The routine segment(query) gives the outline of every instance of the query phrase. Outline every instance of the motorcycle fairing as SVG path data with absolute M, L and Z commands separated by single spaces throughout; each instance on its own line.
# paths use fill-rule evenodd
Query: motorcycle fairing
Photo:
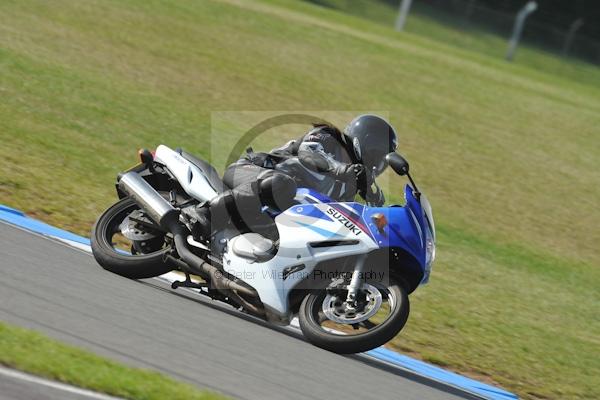
M 164 145 L 159 145 L 156 150 L 155 154 L 154 161 L 166 166 L 169 171 L 177 180 L 187 194 L 201 201 L 208 201 L 219 195 L 202 170 L 175 151 Z
M 282 321 L 290 315 L 288 296 L 291 290 L 311 275 L 317 265 L 325 261 L 367 253 L 378 248 L 368 229 L 364 230 L 350 221 L 342 222 L 340 217 L 336 218 L 336 213 L 342 203 L 317 203 L 313 204 L 297 204 L 275 217 L 280 239 L 277 254 L 269 261 L 261 262 L 237 256 L 228 245 L 223 258 L 224 269 L 231 274 L 245 281 L 257 291 L 263 304 L 278 316 Z M 293 270 L 298 272 L 286 274 Z
M 301 199 L 319 199 L 322 203 L 327 203 L 364 230 L 370 235 L 380 248 L 387 247 L 399 247 L 405 250 L 418 261 L 423 269 L 425 264 L 425 230 L 427 226 L 423 216 L 423 212 L 420 202 L 415 196 L 411 185 L 405 185 L 405 192 L 406 206 L 370 207 L 354 202 L 334 203 L 327 197 L 310 189 L 304 188 L 299 189 L 296 198 Z M 389 224 L 384 227 L 381 233 L 374 223 L 372 217 L 377 214 L 384 214 Z M 303 214 L 316 216 L 320 214 L 322 219 L 331 217 L 313 208 L 305 207 Z
M 288 296 L 291 290 L 313 273 L 317 265 L 328 260 L 363 254 L 382 248 L 400 247 L 416 259 L 423 270 L 425 269 L 425 251 L 423 234 L 424 224 L 421 207 L 407 184 L 406 192 L 407 204 L 403 207 L 368 207 L 356 202 L 341 203 L 320 201 L 330 199 L 308 189 L 299 189 L 298 195 L 320 200 L 319 202 L 299 204 L 291 207 L 275 217 L 280 239 L 278 252 L 271 260 L 260 262 L 237 256 L 228 245 L 223 258 L 225 271 L 243 280 L 256 290 L 263 304 L 283 322 L 290 316 Z M 381 233 L 370 218 L 376 213 L 383 213 L 388 218 L 389 223 Z M 287 274 L 287 270 L 296 272 Z

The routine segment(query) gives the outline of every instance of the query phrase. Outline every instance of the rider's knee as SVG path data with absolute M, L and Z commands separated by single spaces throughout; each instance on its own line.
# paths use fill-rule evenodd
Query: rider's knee
M 297 186 L 294 179 L 285 174 L 280 173 L 276 171 L 267 171 L 258 177 L 259 187 L 259 195 L 262 203 L 270 207 L 283 211 L 290 207 L 294 204 L 294 198 L 296 194 Z

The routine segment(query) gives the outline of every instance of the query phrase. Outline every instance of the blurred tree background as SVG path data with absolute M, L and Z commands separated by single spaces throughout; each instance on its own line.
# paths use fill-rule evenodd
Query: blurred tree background
M 528 19 L 524 33 L 524 40 L 552 51 L 564 52 L 600 64 L 600 2 L 596 0 L 535 0 L 539 7 Z M 514 16 L 527 2 L 526 0 L 416 0 L 415 2 L 431 7 L 432 11 L 438 10 L 451 15 L 464 18 L 471 24 L 489 27 L 506 36 L 512 27 Z M 571 44 L 565 48 L 569 30 L 576 27 Z M 391 0 L 385 0 L 392 5 L 398 2 Z
M 591 63 L 600 64 L 600 0 L 536 0 L 538 7 L 536 11 L 528 17 L 523 34 L 523 42 L 549 52 L 565 56 L 572 56 Z M 513 27 L 515 15 L 529 0 L 413 0 L 411 12 L 434 20 L 455 29 L 471 31 L 476 30 L 494 33 L 508 39 Z M 401 0 L 308 0 L 314 3 L 333 8 L 344 9 L 356 15 L 373 15 L 371 8 L 385 6 L 388 16 L 381 15 L 381 22 L 390 23 L 395 17 Z M 568 34 L 572 29 L 572 35 Z

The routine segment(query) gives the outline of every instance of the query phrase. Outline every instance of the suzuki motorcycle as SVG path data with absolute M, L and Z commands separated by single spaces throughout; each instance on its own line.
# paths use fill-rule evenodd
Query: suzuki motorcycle
M 181 271 L 182 280 L 173 282 L 172 287 L 188 287 L 198 289 L 200 293 L 276 324 L 287 325 L 297 315 L 301 330 L 308 341 L 319 347 L 338 353 L 355 353 L 370 350 L 391 340 L 405 325 L 409 312 L 409 294 L 428 281 L 435 254 L 435 229 L 431 207 L 425 195 L 420 193 L 409 173 L 409 164 L 398 153 L 390 153 L 386 158 L 389 165 L 399 176 L 407 176 L 410 183 L 405 186 L 405 204 L 379 207 L 352 202 L 335 202 L 322 194 L 306 188 L 298 189 L 294 205 L 281 213 L 266 207 L 262 210 L 273 218 L 277 233 L 276 238 L 242 230 L 230 224 L 208 240 L 194 236 L 197 222 L 185 210 L 209 201 L 227 188 L 209 163 L 179 149 L 175 151 L 161 144 L 154 153 L 140 149 L 140 164 L 118 175 L 116 187 L 119 200 L 100 216 L 93 229 L 91 241 L 94 258 L 105 269 L 128 278 L 141 279 L 157 276 L 173 270 Z M 191 280 L 195 275 L 202 280 Z

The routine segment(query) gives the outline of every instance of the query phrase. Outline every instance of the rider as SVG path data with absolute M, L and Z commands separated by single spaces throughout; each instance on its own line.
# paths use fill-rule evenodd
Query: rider
M 197 208 L 193 218 L 199 223 L 195 224 L 199 229 L 195 234 L 207 240 L 215 231 L 223 228 L 230 219 L 237 228 L 260 231 L 260 227 L 273 227 L 272 218 L 262 212 L 264 205 L 278 211 L 283 211 L 293 205 L 297 187 L 306 187 L 319 191 L 335 201 L 352 201 L 357 193 L 368 202 L 377 206 L 384 205 L 384 196 L 379 188 L 373 188 L 374 179 L 386 168 L 385 155 L 396 150 L 398 138 L 393 127 L 382 118 L 374 115 L 360 115 L 350 122 L 343 133 L 331 125 L 317 124 L 307 133 L 297 140 L 293 140 L 269 153 L 254 153 L 250 148 L 247 155 L 228 167 L 222 179 L 230 189 L 219 195 L 208 204 Z

